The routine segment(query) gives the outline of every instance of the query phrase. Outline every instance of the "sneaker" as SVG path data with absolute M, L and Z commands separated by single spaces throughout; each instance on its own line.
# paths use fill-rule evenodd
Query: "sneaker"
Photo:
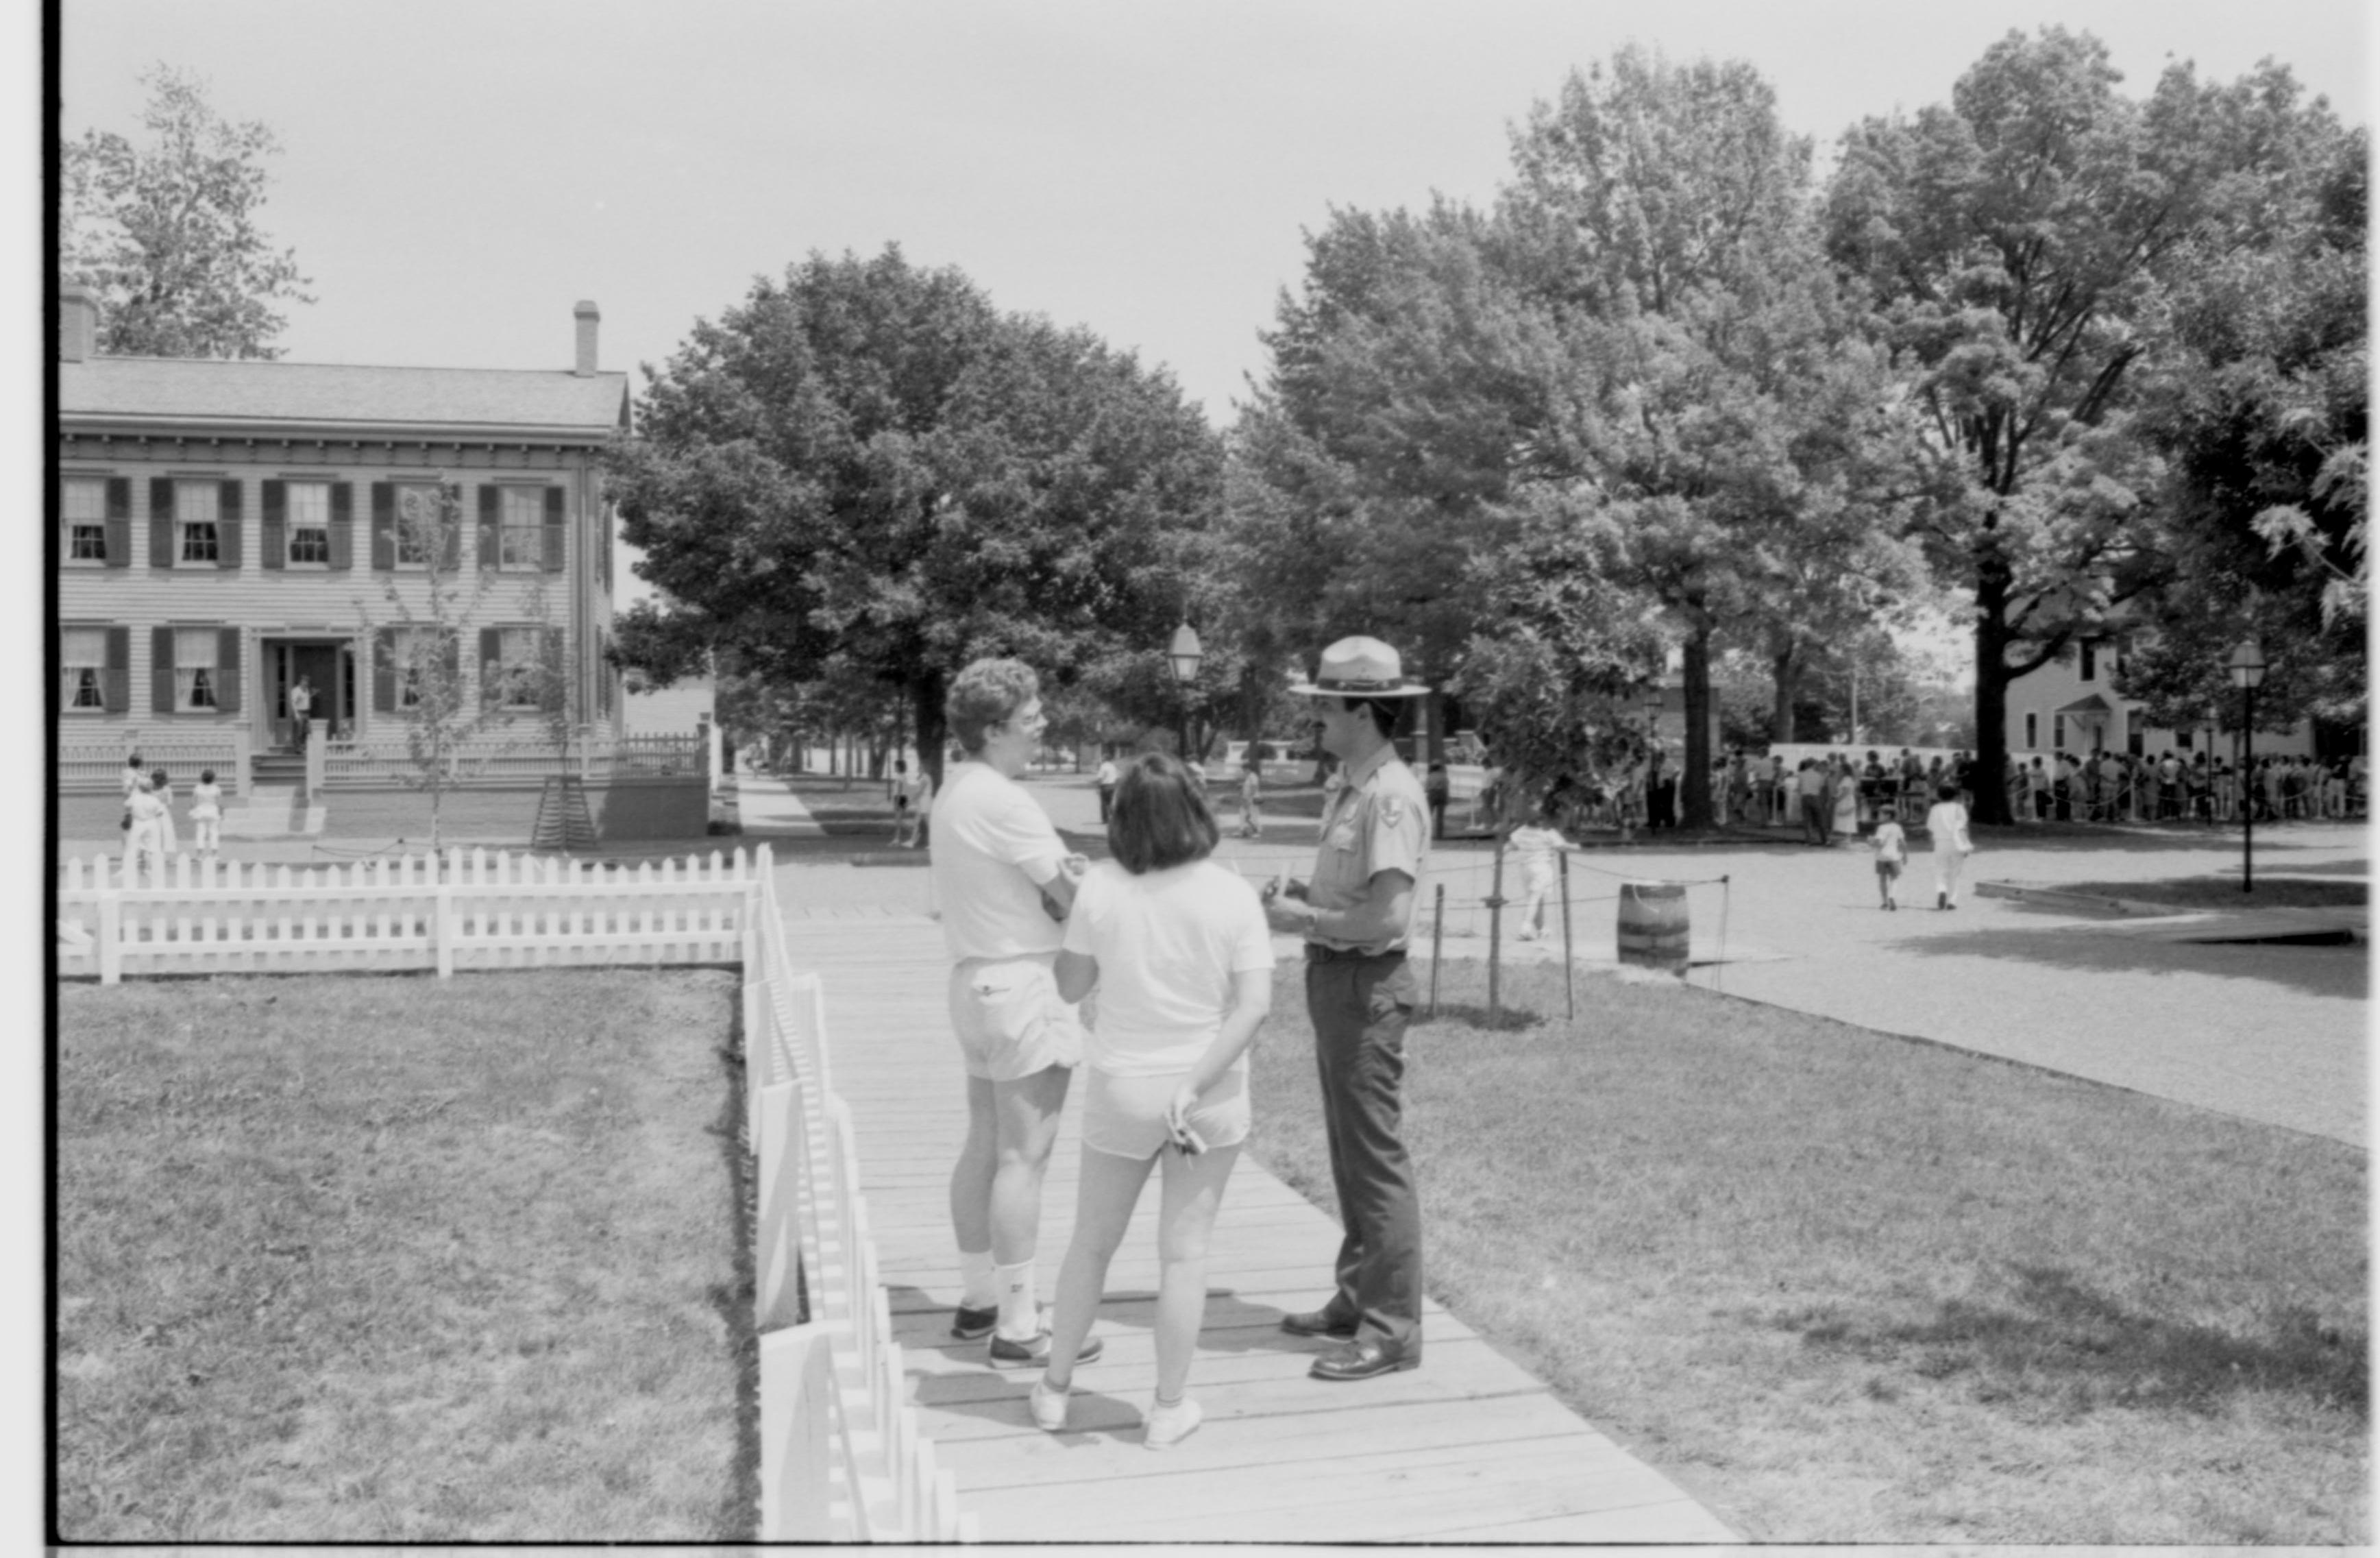
M 994 1334 L 990 1344 L 989 1357 L 993 1367 L 1013 1368 L 1046 1365 L 1050 1353 L 1051 1333 L 1046 1326 L 1029 1340 L 1019 1341 Z M 1087 1338 L 1076 1355 L 1075 1363 L 1080 1364 L 1095 1361 L 1103 1350 L 1103 1341 L 1095 1336 Z
M 1153 1407 L 1146 1418 L 1145 1448 L 1154 1451 L 1172 1449 L 1196 1430 L 1203 1419 L 1202 1412 L 1196 1401 L 1186 1397 L 1171 1406 L 1158 1406 Z
M 1068 1413 L 1070 1392 L 1050 1391 L 1045 1380 L 1036 1382 L 1029 1398 L 1030 1414 L 1035 1426 L 1045 1432 L 1056 1433 L 1064 1430 Z
M 973 1308 L 963 1304 L 956 1308 L 950 1333 L 953 1337 L 965 1341 L 979 1340 L 988 1335 L 995 1329 L 998 1318 L 997 1305 Z

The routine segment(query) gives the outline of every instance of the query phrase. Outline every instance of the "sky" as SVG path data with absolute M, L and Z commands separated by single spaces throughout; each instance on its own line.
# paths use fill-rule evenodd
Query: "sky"
M 265 227 L 297 254 L 318 302 L 293 307 L 281 344 L 293 360 L 498 367 L 568 366 L 576 300 L 599 302 L 604 368 L 662 365 L 692 326 L 811 252 L 870 254 L 896 242 L 914 264 L 959 267 L 1002 307 L 1084 326 L 1171 373 L 1220 427 L 1266 363 L 1258 335 L 1303 271 L 1304 237 L 1338 206 L 1377 209 L 1490 199 L 1508 170 L 1508 128 L 1580 67 L 1632 40 L 1682 59 L 1707 54 L 1747 59 L 1774 83 L 1785 123 L 1824 148 L 1858 118 L 1937 103 L 1992 41 L 2052 21 L 2097 33 L 2139 94 L 2177 57 L 2228 80 L 2271 54 L 2358 122 L 2365 120 L 2369 63 L 2361 0 L 2112 0 L 2064 4 L 1542 0 L 1135 3 L 540 0 L 62 0 L 62 127 L 137 131 L 148 67 L 165 61 L 202 77 L 223 115 L 270 124 L 282 141 Z

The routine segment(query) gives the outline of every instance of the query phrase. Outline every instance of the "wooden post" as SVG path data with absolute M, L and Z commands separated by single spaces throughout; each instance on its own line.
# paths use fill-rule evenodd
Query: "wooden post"
M 1444 883 L 1436 883 L 1433 914 L 1432 944 L 1428 1016 L 1434 1019 L 1438 1004 L 1439 972 L 1441 956 L 1443 910 L 1445 893 Z
M 1493 859 L 1491 892 L 1485 903 L 1490 913 L 1489 1024 L 1491 1029 L 1499 1025 L 1500 1009 L 1500 909 L 1505 902 L 1500 895 L 1506 839 L 1500 830 Z
M 1575 1016 L 1570 883 L 1568 877 L 1568 850 L 1567 846 L 1557 852 L 1561 889 L 1561 912 L 1565 976 L 1566 1016 L 1573 1021 Z

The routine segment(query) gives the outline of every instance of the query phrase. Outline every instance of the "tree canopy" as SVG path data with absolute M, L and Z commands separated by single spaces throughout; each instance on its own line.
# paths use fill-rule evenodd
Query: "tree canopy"
M 638 572 L 663 592 L 624 616 L 616 658 L 664 682 L 709 651 L 732 648 L 743 672 L 793 686 L 833 664 L 909 697 L 924 761 L 940 773 L 942 693 L 948 677 L 982 654 L 1016 655 L 1060 686 L 1115 656 L 1159 652 L 1187 604 L 1185 580 L 1221 498 L 1220 446 L 1172 382 L 1083 332 L 1000 311 L 957 270 L 917 270 L 891 246 L 873 259 L 811 257 L 777 278 L 759 277 L 744 303 L 697 327 L 647 391 L 641 431 L 614 444 L 606 464 L 625 541 L 645 552 Z
M 142 78 L 152 93 L 142 119 L 151 140 L 139 146 L 115 131 L 92 129 L 61 148 L 58 246 L 61 276 L 91 287 L 102 308 L 100 349 L 110 354 L 242 359 L 275 359 L 272 342 L 287 322 L 272 305 L 280 300 L 311 302 L 292 250 L 276 250 L 257 221 L 271 180 L 264 163 L 281 149 L 272 130 L 261 122 L 233 123 L 209 104 L 202 81 L 161 65 Z

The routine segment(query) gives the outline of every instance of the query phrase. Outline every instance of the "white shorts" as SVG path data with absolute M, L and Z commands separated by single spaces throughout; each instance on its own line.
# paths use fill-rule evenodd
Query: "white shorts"
M 1054 1066 L 1075 1066 L 1082 1059 L 1084 1030 L 1075 1007 L 1060 999 L 1053 976 L 1054 953 L 1027 958 L 963 960 L 953 968 L 948 990 L 951 1016 L 969 1076 L 995 1081 L 1016 1081 Z
M 1084 1107 L 1082 1138 L 1086 1149 L 1143 1161 L 1161 1151 L 1170 1138 L 1164 1119 L 1167 1108 L 1190 1074 L 1188 1070 L 1154 1076 L 1113 1077 L 1093 1068 Z M 1237 1145 L 1246 1138 L 1252 1125 L 1245 1060 L 1201 1095 L 1188 1123 L 1209 1149 Z

